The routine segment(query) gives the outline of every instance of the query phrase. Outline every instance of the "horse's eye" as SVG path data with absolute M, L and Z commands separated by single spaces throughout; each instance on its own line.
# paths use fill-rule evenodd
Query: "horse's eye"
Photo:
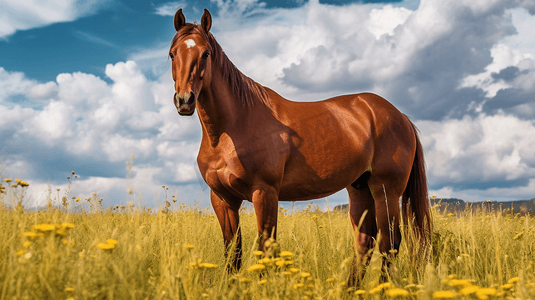
M 202 56 L 203 59 L 207 59 L 210 55 L 210 52 L 209 51 L 205 51 Z
M 169 58 L 170 56 L 171 60 L 174 60 L 174 54 L 173 53 L 169 53 Z

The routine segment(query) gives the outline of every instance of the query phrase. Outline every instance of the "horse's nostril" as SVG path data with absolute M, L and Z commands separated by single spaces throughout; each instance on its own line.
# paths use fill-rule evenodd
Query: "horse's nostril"
M 195 100 L 195 94 L 192 92 L 190 92 L 190 96 L 187 101 L 187 104 L 193 104 Z

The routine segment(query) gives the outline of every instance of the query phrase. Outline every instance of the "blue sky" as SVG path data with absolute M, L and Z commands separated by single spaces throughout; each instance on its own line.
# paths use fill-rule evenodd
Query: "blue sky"
M 419 128 L 426 153 L 430 192 L 441 197 L 455 197 L 467 200 L 506 200 L 535 198 L 535 95 L 535 40 L 531 37 L 535 23 L 535 5 L 524 1 L 497 0 L 491 3 L 458 0 L 442 3 L 435 1 L 316 1 L 295 0 L 262 2 L 257 0 L 155 1 L 76 0 L 30 2 L 7 0 L 0 4 L 0 159 L 4 177 L 18 177 L 30 182 L 28 205 L 42 205 L 48 188 L 67 189 L 66 177 L 73 170 L 81 176 L 71 185 L 71 193 L 84 198 L 95 192 L 110 206 L 142 197 L 152 207 L 163 200 L 162 184 L 169 187 L 169 194 L 177 194 L 180 201 L 208 205 L 208 191 L 198 180 L 194 163 L 200 139 L 200 125 L 196 115 L 190 118 L 179 117 L 171 102 L 173 92 L 167 50 L 174 33 L 173 14 L 181 6 L 188 22 L 199 20 L 205 7 L 211 11 L 213 18 L 212 32 L 232 61 L 247 75 L 293 100 L 317 100 L 340 94 L 370 91 L 384 96 L 412 119 Z M 343 191 L 328 198 L 334 204 L 348 202 Z M 125 165 L 132 153 L 136 155 L 130 180 Z M 129 187 L 134 187 L 134 194 L 126 194 Z

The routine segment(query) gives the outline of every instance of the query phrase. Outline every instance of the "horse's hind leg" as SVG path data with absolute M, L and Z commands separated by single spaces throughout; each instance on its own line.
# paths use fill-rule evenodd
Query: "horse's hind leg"
M 225 248 L 225 256 L 228 257 L 229 251 L 233 247 L 232 242 L 235 236 L 234 253 L 231 254 L 231 259 L 227 267 L 229 271 L 234 271 L 240 269 L 241 265 L 242 249 L 242 243 L 241 232 L 239 226 L 239 209 L 243 200 L 232 199 L 232 201 L 226 202 L 211 190 L 211 202 L 221 227 L 223 233 Z
M 347 187 L 349 196 L 350 216 L 355 233 L 354 248 L 355 248 L 354 259 L 349 273 L 348 286 L 351 287 L 359 285 L 364 276 L 371 257 L 377 232 L 377 227 L 375 217 L 375 202 L 366 183 L 356 187 L 351 186 Z
M 272 187 L 267 185 L 263 185 L 256 188 L 252 196 L 252 200 L 254 207 L 257 220 L 259 239 L 259 250 L 263 251 L 267 254 L 275 255 L 278 248 L 271 246 L 271 242 L 267 243 L 271 239 L 276 239 L 276 231 L 278 212 L 278 191 Z
M 401 187 L 397 187 L 394 185 L 389 185 L 381 183 L 381 181 L 371 178 L 369 182 L 371 191 L 375 201 L 375 207 L 377 226 L 380 238 L 379 241 L 379 249 L 383 257 L 383 267 L 381 280 L 385 282 L 390 274 L 391 276 L 391 262 L 396 256 L 401 242 L 400 221 L 400 216 L 399 199 L 403 190 Z

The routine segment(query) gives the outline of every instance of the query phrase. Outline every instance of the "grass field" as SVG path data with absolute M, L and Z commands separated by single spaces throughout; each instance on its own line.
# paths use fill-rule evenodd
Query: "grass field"
M 24 190 L 23 181 L 4 182 L 0 200 L 0 299 L 390 299 L 535 299 L 535 275 L 533 263 L 535 252 L 535 219 L 528 215 L 512 215 L 496 207 L 477 205 L 462 212 L 454 212 L 447 209 L 442 213 L 434 207 L 433 253 L 429 261 L 409 259 L 406 243 L 402 243 L 390 282 L 379 284 L 381 256 L 374 252 L 367 275 L 359 289 L 348 289 L 346 284 L 348 268 L 352 260 L 353 233 L 347 212 L 322 211 L 313 204 L 304 209 L 279 210 L 278 242 L 281 258 L 265 258 L 256 251 L 256 221 L 252 210 L 241 211 L 244 252 L 243 269 L 235 274 L 226 274 L 222 236 L 216 217 L 210 211 L 169 201 L 159 211 L 149 211 L 138 204 L 110 209 L 102 208 L 97 198 L 79 199 L 51 195 L 49 209 L 37 212 L 28 212 L 23 208 Z

